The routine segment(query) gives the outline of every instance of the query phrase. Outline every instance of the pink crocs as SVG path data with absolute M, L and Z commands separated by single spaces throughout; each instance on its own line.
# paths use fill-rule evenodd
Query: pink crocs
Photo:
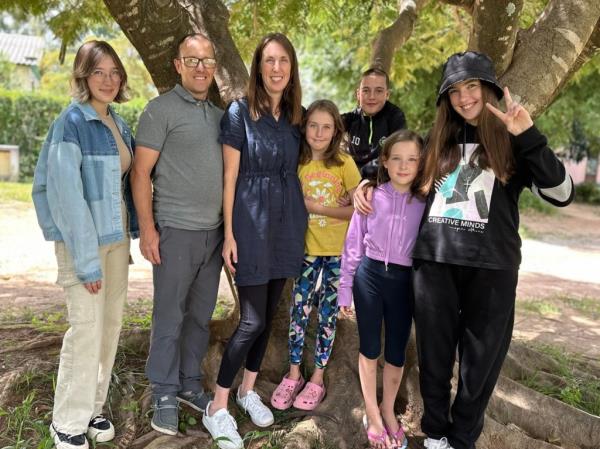
M 325 396 L 326 391 L 324 386 L 320 386 L 316 384 L 311 382 L 307 382 L 305 387 L 302 391 L 296 398 L 293 404 L 295 408 L 308 411 L 314 410 L 321 402 Z
M 301 377 L 296 381 L 288 378 L 286 373 L 286 375 L 274 391 L 271 397 L 271 405 L 278 410 L 285 410 L 291 407 L 299 391 L 301 390 L 305 383 L 304 379 Z

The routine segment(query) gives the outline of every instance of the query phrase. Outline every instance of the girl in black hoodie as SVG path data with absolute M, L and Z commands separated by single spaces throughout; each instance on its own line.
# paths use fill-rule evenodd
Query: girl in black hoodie
M 573 184 L 563 165 L 547 145 L 546 138 L 538 131 L 526 109 L 512 99 L 508 90 L 499 87 L 492 62 L 486 55 L 475 52 L 453 54 L 445 63 L 437 101 L 436 120 L 427 140 L 424 173 L 427 204 L 413 255 L 414 314 L 419 362 L 421 394 L 425 405 L 421 426 L 426 435 L 425 446 L 429 449 L 473 449 L 483 427 L 484 414 L 509 346 L 512 334 L 518 270 L 521 260 L 520 248 L 518 198 L 525 187 L 554 206 L 566 206 L 573 200 Z M 451 382 L 457 349 L 459 358 L 458 388 L 454 403 L 450 402 Z M 366 214 L 371 207 L 360 188 L 355 192 L 355 205 Z M 498 101 L 505 97 L 506 112 L 499 110 Z

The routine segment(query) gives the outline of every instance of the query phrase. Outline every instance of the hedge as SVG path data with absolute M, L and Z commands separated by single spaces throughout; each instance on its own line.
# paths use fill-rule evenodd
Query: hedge
M 0 144 L 18 145 L 20 154 L 20 166 L 19 181 L 28 181 L 32 179 L 39 152 L 51 124 L 62 110 L 69 104 L 71 98 L 24 92 L 0 90 Z M 126 122 L 135 130 L 140 115 L 145 105 L 146 101 L 141 98 L 121 105 L 117 105 L 116 109 Z

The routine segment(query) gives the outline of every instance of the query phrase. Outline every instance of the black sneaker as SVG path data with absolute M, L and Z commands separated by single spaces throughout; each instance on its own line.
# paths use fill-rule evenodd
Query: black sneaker
M 113 424 L 106 418 L 102 415 L 98 415 L 91 419 L 88 425 L 87 436 L 89 439 L 98 443 L 111 441 L 115 436 L 115 432 Z
M 50 433 L 55 445 L 56 449 L 88 449 L 89 447 L 85 434 L 71 435 L 57 431 L 52 423 L 50 426 Z

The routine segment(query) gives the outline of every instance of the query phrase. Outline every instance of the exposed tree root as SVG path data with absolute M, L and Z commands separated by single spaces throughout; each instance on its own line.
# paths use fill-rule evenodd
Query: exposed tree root
M 517 342 L 512 345 L 501 376 L 488 408 L 485 427 L 476 447 L 483 449 L 600 449 L 600 418 L 582 412 L 552 398 L 540 394 L 514 381 L 536 376 L 538 381 L 553 386 L 563 386 L 563 380 L 551 373 L 559 371 L 560 365 L 548 356 Z M 276 420 L 271 440 L 287 449 L 308 449 L 321 446 L 345 449 L 364 448 L 368 444 L 362 424 L 364 409 L 357 369 L 358 341 L 356 322 L 352 319 L 339 319 L 335 346 L 326 374 L 327 396 L 316 412 L 289 411 Z M 148 386 L 143 393 L 133 391 L 136 380 L 134 374 L 125 372 L 120 393 L 113 396 L 112 410 L 119 410 L 117 446 L 122 449 L 177 449 L 208 448 L 213 443 L 199 425 L 188 429 L 188 433 L 170 437 L 153 431 L 139 436 L 147 427 L 152 395 Z M 282 301 L 273 323 L 272 333 L 256 388 L 266 401 L 288 369 L 287 346 L 289 319 L 289 298 Z M 407 350 L 405 371 L 396 410 L 408 435 L 411 449 L 422 448 L 423 435 L 420 430 L 420 420 L 423 409 L 419 386 L 417 358 L 413 335 Z M 20 347 L 22 352 L 32 351 L 29 361 L 0 377 L 0 408 L 14 405 L 16 391 L 25 374 L 39 370 L 48 371 L 56 367 L 45 366 L 35 353 L 41 348 L 60 344 L 60 337 L 38 338 Z M 213 389 L 224 346 L 237 323 L 237 316 L 233 313 L 228 318 L 211 323 L 212 335 L 207 355 L 203 363 L 205 387 Z M 148 351 L 149 331 L 123 331 L 121 344 L 126 350 L 142 356 Z M 304 352 L 305 375 L 310 376 L 314 366 L 313 356 L 315 332 L 314 326 L 307 331 L 307 346 Z M 256 429 L 246 418 L 240 426 L 240 434 Z M 594 375 L 580 371 L 584 379 L 597 379 Z M 253 449 L 263 446 L 255 441 L 246 445 Z M 232 406 L 233 415 L 239 412 Z M 235 384 L 241 380 L 241 372 Z
M 558 443 L 562 446 L 569 445 L 583 449 L 595 449 L 600 448 L 600 417 L 594 416 L 574 408 L 553 398 L 541 394 L 505 377 L 500 377 L 487 410 L 488 414 L 502 424 L 514 423 L 532 437 L 544 441 Z
M 62 334 L 57 336 L 51 336 L 49 337 L 43 336 L 32 341 L 27 343 L 6 348 L 0 350 L 0 354 L 4 354 L 12 352 L 24 352 L 33 350 L 43 348 L 59 345 L 62 343 L 63 338 Z

